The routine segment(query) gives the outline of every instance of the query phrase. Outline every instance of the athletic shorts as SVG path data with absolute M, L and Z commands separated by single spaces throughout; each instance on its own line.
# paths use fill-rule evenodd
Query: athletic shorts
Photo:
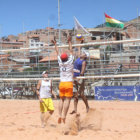
M 60 82 L 59 87 L 59 96 L 62 97 L 72 97 L 73 95 L 73 82 Z
M 54 106 L 53 103 L 52 98 L 43 98 L 43 100 L 42 98 L 43 102 L 40 102 L 40 112 L 42 112 L 53 111 L 54 110 Z
M 79 92 L 79 94 L 82 94 L 84 91 L 85 87 L 85 83 L 84 79 L 75 79 L 74 82 L 73 92 L 76 93 L 74 92 Z M 77 83 L 79 84 L 76 84 Z

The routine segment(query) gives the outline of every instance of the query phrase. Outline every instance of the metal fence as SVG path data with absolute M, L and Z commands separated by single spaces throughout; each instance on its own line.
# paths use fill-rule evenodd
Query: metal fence
M 127 48 L 126 50 L 126 45 L 120 49 L 118 49 L 118 47 L 120 48 L 120 45 L 116 45 L 98 46 L 98 48 L 100 51 L 100 58 L 98 59 L 94 59 L 90 57 L 88 58 L 87 62 L 87 66 L 85 76 L 94 76 L 99 75 L 99 76 L 123 74 L 139 74 L 140 72 L 140 56 L 139 52 L 140 50 L 140 46 L 138 43 L 133 50 L 133 45 L 128 43 Z M 36 54 L 32 54 L 28 52 L 12 53 L 11 53 L 9 57 L 5 58 L 5 59 L 1 57 L 0 64 L 0 77 L 3 78 L 41 78 L 43 70 L 48 70 L 49 74 L 49 77 L 59 77 L 59 68 L 57 60 L 56 61 L 52 61 L 48 60 L 47 62 L 43 63 L 39 63 L 39 58 L 42 57 L 48 56 L 49 58 L 49 54 L 48 51 L 41 50 L 43 51 L 41 52 Z M 0 94 L 1 98 L 6 99 L 4 98 L 17 99 L 36 99 L 36 88 L 37 82 L 36 80 L 30 81 L 11 81 L 1 80 L 0 83 Z M 86 79 L 85 94 L 88 96 L 94 96 L 94 87 L 97 86 L 116 86 L 136 85 L 140 84 L 140 78 L 138 75 L 137 77 L 133 77 L 105 78 L 97 78 Z M 55 80 L 54 82 L 53 80 L 53 90 L 58 94 L 58 90 L 59 80 Z M 31 62 L 30 59 L 31 57 L 34 58 L 34 62 Z M 97 46 L 94 47 L 90 47 L 93 49 L 97 48 Z M 18 61 L 18 59 L 20 60 L 22 57 L 23 61 Z M 91 49 L 84 48 L 88 51 Z M 123 45 L 121 42 L 121 47 Z M 24 60 L 28 59 L 28 61 Z M 116 46 L 116 49 L 112 49 L 115 48 Z

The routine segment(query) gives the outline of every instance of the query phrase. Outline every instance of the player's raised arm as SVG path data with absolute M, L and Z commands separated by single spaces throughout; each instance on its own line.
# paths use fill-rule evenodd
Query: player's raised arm
M 70 54 L 73 55 L 72 43 L 71 40 L 72 42 L 72 37 L 70 36 L 69 35 L 68 40 L 69 46 Z
M 56 38 L 54 36 L 54 40 L 52 40 L 50 41 L 54 44 L 56 53 L 58 54 L 56 55 L 59 55 L 59 51 L 56 43 Z

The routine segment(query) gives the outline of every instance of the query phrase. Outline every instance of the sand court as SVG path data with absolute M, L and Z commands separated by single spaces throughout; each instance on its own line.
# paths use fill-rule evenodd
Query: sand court
M 58 113 L 58 106 L 59 100 L 54 100 L 55 111 L 45 128 L 41 128 L 40 117 L 39 104 L 38 100 L 0 100 L 0 140 L 13 140 L 17 139 L 24 140 L 37 140 L 41 139 L 64 140 L 72 140 L 70 139 L 77 140 L 90 140 L 94 139 L 103 140 L 125 140 L 123 139 L 132 140 L 140 140 L 140 102 L 106 101 L 99 101 L 89 100 L 89 104 L 91 108 L 87 114 L 83 101 L 79 101 L 78 107 L 78 111 L 80 114 L 80 128 L 75 136 L 70 133 L 66 135 L 62 132 L 65 130 L 69 131 L 72 124 L 74 117 L 73 115 L 69 114 L 73 109 L 73 100 L 71 103 L 67 118 L 65 126 L 64 124 L 57 125 Z

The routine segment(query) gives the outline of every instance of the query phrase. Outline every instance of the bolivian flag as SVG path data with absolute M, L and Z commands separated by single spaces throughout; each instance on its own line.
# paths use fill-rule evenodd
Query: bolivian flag
M 121 22 L 109 16 L 105 13 L 106 26 L 109 27 L 122 28 L 124 28 L 124 23 Z

